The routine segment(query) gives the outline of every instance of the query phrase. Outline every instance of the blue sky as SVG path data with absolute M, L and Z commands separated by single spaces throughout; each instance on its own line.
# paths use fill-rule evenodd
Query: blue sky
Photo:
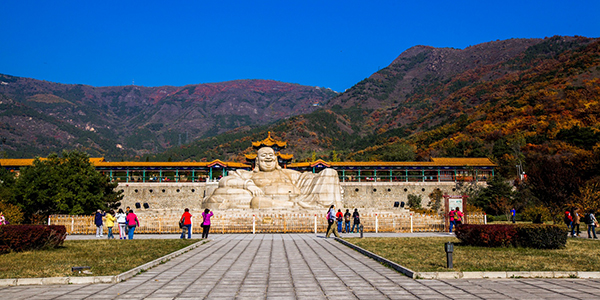
M 244 79 L 268 79 L 313 86 L 327 87 L 342 92 L 390 63 L 405 50 L 416 45 L 462 48 L 489 41 L 516 38 L 542 38 L 557 35 L 576 35 L 600 38 L 600 1 L 322 1 L 51 1 L 5 0 L 0 3 L 0 73 L 63 83 L 87 84 L 94 86 L 113 86 L 134 84 L 144 86 L 183 85 Z

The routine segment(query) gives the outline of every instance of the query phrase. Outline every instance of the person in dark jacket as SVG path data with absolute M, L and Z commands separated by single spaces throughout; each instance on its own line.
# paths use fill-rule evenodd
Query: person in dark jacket
M 360 216 L 356 207 L 352 215 L 354 221 L 353 224 L 351 231 L 353 233 L 356 226 L 356 232 L 359 232 L 360 228 Z
M 96 237 L 103 237 L 103 217 L 107 214 L 99 209 L 98 209 L 95 215 L 95 224 L 97 227 L 96 233 Z

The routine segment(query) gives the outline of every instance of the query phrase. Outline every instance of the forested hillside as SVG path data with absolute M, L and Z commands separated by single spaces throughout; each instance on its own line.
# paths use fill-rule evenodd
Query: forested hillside
M 294 154 L 297 161 L 313 160 L 388 161 L 427 160 L 432 157 L 488 157 L 498 164 L 496 181 L 490 183 L 490 189 L 472 194 L 472 202 L 490 213 L 502 213 L 514 206 L 520 209 L 527 208 L 529 216 L 544 215 L 543 219 L 557 218 L 561 210 L 575 205 L 588 210 L 600 209 L 600 125 L 598 121 L 600 110 L 600 40 L 580 37 L 554 37 L 541 40 L 513 40 L 493 42 L 461 50 L 424 47 L 411 48 L 388 66 L 332 100 L 324 109 L 284 120 L 268 126 L 239 128 L 235 131 L 167 152 L 157 157 L 147 157 L 152 160 L 219 159 L 243 161 L 242 153 L 251 152 L 250 142 L 262 139 L 271 131 L 273 137 L 288 141 L 289 146 L 285 152 Z M 503 179 L 511 179 L 518 192 L 514 194 Z M 517 169 L 525 172 L 528 179 L 521 182 Z
M 7 157 L 23 157 L 46 156 L 52 152 L 60 152 L 64 149 L 80 149 L 94 156 L 104 156 L 110 159 L 121 159 L 137 154 L 156 153 L 175 146 L 185 145 L 198 138 L 213 136 L 241 126 L 267 124 L 290 116 L 312 112 L 336 95 L 332 90 L 267 80 L 240 80 L 228 82 L 191 85 L 180 87 L 165 86 L 161 87 L 128 86 L 108 87 L 96 87 L 81 85 L 68 85 L 0 74 L 0 134 L 3 139 L 2 150 Z
M 339 160 L 402 160 L 406 158 L 425 160 L 432 156 L 477 157 L 488 156 L 502 166 L 502 173 L 510 176 L 516 162 L 523 159 L 525 149 L 537 149 L 547 151 L 592 151 L 598 140 L 599 127 L 596 123 L 599 68 L 598 40 L 576 37 L 554 37 L 541 40 L 513 40 L 493 42 L 461 50 L 418 47 L 409 49 L 390 65 L 329 102 L 326 108 L 312 113 L 296 116 L 262 128 L 239 128 L 235 131 L 166 153 L 162 158 L 170 157 L 174 159 L 203 158 L 235 159 L 243 149 L 249 150 L 249 141 L 266 138 L 266 131 L 272 131 L 274 136 L 289 141 L 289 150 L 298 160 L 312 159 L 313 151 L 318 158 L 332 159 L 333 150 Z

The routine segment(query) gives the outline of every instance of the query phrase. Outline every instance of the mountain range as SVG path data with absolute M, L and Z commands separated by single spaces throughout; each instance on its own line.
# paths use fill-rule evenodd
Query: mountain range
M 211 159 L 244 160 L 240 153 L 251 152 L 250 141 L 263 139 L 270 130 L 273 137 L 288 141 L 289 147 L 286 151 L 295 155 L 296 160 L 303 161 L 318 158 L 329 160 L 383 161 L 396 160 L 427 160 L 431 157 L 488 157 L 500 165 L 498 170 L 506 175 L 515 173 L 515 165 L 525 163 L 527 155 L 536 154 L 550 156 L 579 157 L 590 162 L 600 147 L 600 126 L 597 121 L 600 108 L 600 41 L 596 38 L 556 36 L 542 39 L 514 39 L 490 42 L 461 49 L 416 46 L 405 51 L 389 65 L 326 103 L 320 110 L 288 118 L 267 126 L 242 128 L 152 156 L 149 160 L 187 160 Z
M 55 149 L 76 143 L 80 147 L 97 147 L 98 152 L 114 159 L 196 161 L 217 159 L 243 161 L 243 154 L 252 151 L 250 142 L 264 139 L 270 130 L 272 137 L 287 141 L 289 146 L 283 152 L 292 153 L 298 162 L 320 158 L 328 160 L 427 160 L 432 157 L 488 157 L 499 164 L 498 171 L 508 175 L 530 155 L 594 158 L 600 151 L 600 126 L 598 122 L 600 107 L 600 38 L 556 36 L 542 39 L 514 39 L 493 41 L 461 49 L 415 46 L 401 53 L 392 63 L 340 94 L 328 90 L 269 81 L 237 81 L 225 83 L 180 87 L 145 88 L 132 86 L 108 88 L 95 88 L 77 85 L 61 85 L 2 75 L 0 81 L 8 82 L 0 87 L 0 133 L 33 131 L 36 139 L 49 138 L 42 124 L 63 128 L 65 137 L 55 135 L 52 139 L 69 142 L 56 143 Z M 3 149 L 30 149 L 29 153 L 36 153 L 36 148 L 25 142 L 13 145 L 9 139 Z M 237 97 L 225 92 L 232 84 L 239 87 Z M 117 152 L 108 152 L 117 142 L 122 148 Z M 190 136 L 179 143 L 179 136 L 187 132 Z M 194 131 L 191 124 L 203 124 Z
M 266 124 L 295 115 L 312 112 L 338 94 L 330 89 L 304 86 L 268 80 L 240 80 L 227 82 L 190 85 L 182 87 L 165 86 L 161 87 L 128 86 L 108 87 L 95 87 L 84 85 L 70 85 L 0 74 L 0 133 L 3 142 L 2 149 L 8 157 L 22 157 L 45 156 L 52 152 L 75 148 L 86 151 L 93 156 L 105 156 L 110 159 L 120 159 L 124 157 L 162 151 L 171 147 L 185 144 L 202 137 L 210 137 L 239 127 Z

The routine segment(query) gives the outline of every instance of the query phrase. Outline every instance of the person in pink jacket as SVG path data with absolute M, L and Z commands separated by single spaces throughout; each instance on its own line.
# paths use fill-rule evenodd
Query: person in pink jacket
M 128 229 L 128 238 L 129 240 L 133 239 L 133 237 L 136 226 L 139 226 L 139 221 L 137 217 L 134 213 L 133 210 L 130 210 L 129 213 L 126 218 Z
M 203 221 L 201 225 L 202 229 L 203 227 L 202 238 L 207 238 L 210 228 L 211 223 L 209 218 L 213 216 L 213 212 L 211 212 L 207 207 L 202 214 L 203 220 Z

